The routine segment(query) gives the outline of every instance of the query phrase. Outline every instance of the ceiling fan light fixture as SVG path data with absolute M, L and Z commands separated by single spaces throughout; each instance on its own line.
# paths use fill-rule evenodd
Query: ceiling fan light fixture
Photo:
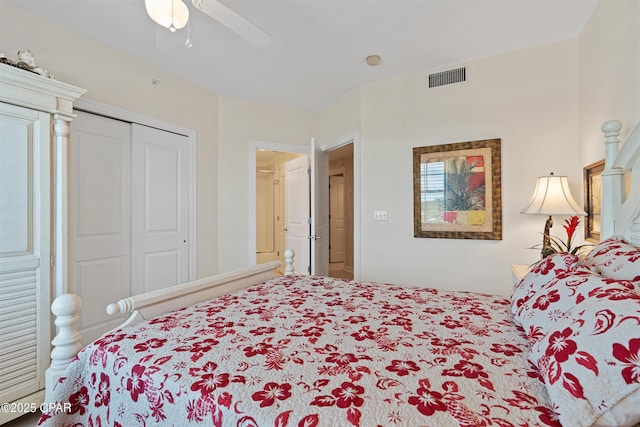
M 173 31 L 183 28 L 187 24 L 189 17 L 189 10 L 185 3 L 181 0 L 145 0 L 145 7 L 148 14 L 151 19 L 158 24 Z

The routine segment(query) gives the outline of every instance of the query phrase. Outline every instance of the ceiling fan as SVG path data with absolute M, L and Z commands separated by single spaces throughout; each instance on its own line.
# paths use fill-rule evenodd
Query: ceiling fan
M 251 22 L 217 0 L 191 0 L 194 7 L 211 17 L 250 42 L 259 47 L 264 46 L 269 43 L 271 36 Z M 158 24 L 172 31 L 182 28 L 188 23 L 189 15 L 189 10 L 182 0 L 145 0 L 145 5 L 148 15 Z

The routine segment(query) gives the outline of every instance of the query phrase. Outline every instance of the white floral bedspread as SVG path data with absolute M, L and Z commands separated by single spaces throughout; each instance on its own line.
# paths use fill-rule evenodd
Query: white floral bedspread
M 494 296 L 313 277 L 283 277 L 106 335 L 83 350 L 54 389 L 55 401 L 72 404 L 70 412 L 43 414 L 39 425 L 50 426 L 269 426 L 432 426 L 559 426 L 537 371 L 527 360 L 527 341 L 513 323 L 508 299 Z

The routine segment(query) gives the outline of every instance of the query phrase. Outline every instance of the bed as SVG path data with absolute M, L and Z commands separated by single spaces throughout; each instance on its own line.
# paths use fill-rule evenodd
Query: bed
M 640 131 L 636 128 L 619 150 L 620 122 L 611 121 L 603 125 L 607 149 L 602 220 L 603 240 L 583 259 L 565 254 L 555 254 L 536 264 L 515 288 L 511 299 L 492 295 L 291 274 L 293 252 L 287 251 L 285 276 L 275 275 L 276 262 L 199 280 L 108 304 L 108 313 L 132 313 L 127 322 L 81 350 L 75 324 L 80 301 L 77 296 L 67 294 L 57 298 L 52 307 L 58 328 L 47 378 L 46 410 L 38 423 L 43 426 L 429 426 L 632 426 L 640 419 L 640 173 L 632 174 L 632 193 L 625 198 L 624 173 L 639 169 Z

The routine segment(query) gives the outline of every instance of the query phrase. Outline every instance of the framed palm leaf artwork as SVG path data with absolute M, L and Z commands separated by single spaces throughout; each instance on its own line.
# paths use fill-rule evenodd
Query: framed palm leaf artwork
M 502 236 L 501 205 L 501 139 L 490 139 L 413 148 L 414 196 L 414 237 L 501 240 Z

